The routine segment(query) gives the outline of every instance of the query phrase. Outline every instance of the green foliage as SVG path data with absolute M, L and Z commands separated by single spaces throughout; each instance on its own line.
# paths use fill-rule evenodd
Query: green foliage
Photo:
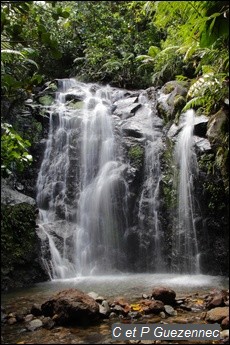
M 141 55 L 137 56 L 136 61 L 143 61 L 139 68 L 140 71 L 147 67 L 148 71 L 150 66 L 154 72 L 155 71 L 152 75 L 152 84 L 156 85 L 161 86 L 168 81 L 174 79 L 176 75 L 182 72 L 183 65 L 183 61 L 182 56 L 179 52 L 179 46 L 171 46 L 164 48 L 166 49 L 161 50 L 157 47 L 151 46 L 149 49 L 148 55 Z
M 34 206 L 25 203 L 21 203 L 14 206 L 8 206 L 2 205 L 1 210 L 1 236 L 2 250 L 1 254 L 2 266 L 2 275 L 8 274 L 21 264 L 25 263 L 26 258 L 33 255 L 35 242 L 36 238 L 35 229 L 35 218 L 36 220 L 35 210 Z
M 221 107 L 228 93 L 227 86 L 225 82 L 228 75 L 229 57 L 228 45 L 227 43 L 229 35 L 229 23 L 228 19 L 229 13 L 229 6 L 228 2 L 223 1 L 203 1 L 173 2 L 158 1 L 154 2 L 148 2 L 148 7 L 151 8 L 154 15 L 153 21 L 157 28 L 164 30 L 165 35 L 165 39 L 161 41 L 160 46 L 150 46 L 148 55 L 140 55 L 136 58 L 140 63 L 139 71 L 147 68 L 152 75 L 152 83 L 160 86 L 167 81 L 176 77 L 181 80 L 190 79 L 192 85 L 189 91 L 188 99 L 184 110 L 194 108 L 202 107 L 205 113 L 209 114 Z
M 32 157 L 28 152 L 28 147 L 30 146 L 30 142 L 28 140 L 24 140 L 12 127 L 12 126 L 6 123 L 2 123 L 1 126 L 2 135 L 1 138 L 1 174 L 5 177 L 17 171 L 22 171 L 27 165 L 31 163 Z
M 38 66 L 36 62 L 28 57 L 30 55 L 30 51 L 24 50 L 19 51 L 10 49 L 2 49 L 1 52 L 2 57 L 1 68 L 1 73 L 2 93 L 8 97 L 12 98 L 19 97 L 19 90 L 29 90 L 35 81 L 41 81 L 42 77 L 37 74 Z M 29 76 L 31 72 L 32 72 L 32 76 Z
M 202 107 L 204 114 L 208 115 L 218 109 L 218 108 L 224 101 L 228 96 L 228 89 L 225 83 L 226 74 L 215 74 L 212 72 L 204 74 L 190 86 L 187 97 L 191 99 L 188 101 L 182 111 L 185 111 L 189 109 L 197 109 L 198 107 Z

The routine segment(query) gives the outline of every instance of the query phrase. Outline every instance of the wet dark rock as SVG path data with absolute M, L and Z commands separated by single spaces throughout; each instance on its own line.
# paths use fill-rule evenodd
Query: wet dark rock
M 221 327 L 223 330 L 228 329 L 229 329 L 229 316 L 228 316 L 224 318 L 221 323 Z
M 7 322 L 9 325 L 13 325 L 13 324 L 17 323 L 17 321 L 16 317 L 10 317 L 7 321 Z
M 67 94 L 65 97 L 66 101 L 73 101 L 78 102 L 83 100 L 85 96 L 86 95 L 82 92 L 80 92 L 76 94 Z
M 40 306 L 36 304 L 34 304 L 31 308 L 31 314 L 33 314 L 35 316 L 41 316 L 42 314 L 42 312 Z
M 194 127 L 194 131 L 193 134 L 200 137 L 206 137 L 207 127 L 207 123 L 208 125 L 209 118 L 204 115 L 199 115 L 201 116 L 196 116 L 195 121 Z
M 134 104 L 127 106 L 119 108 L 117 107 L 114 112 L 114 115 L 120 116 L 122 120 L 127 119 L 135 115 L 135 113 L 141 106 L 142 105 L 138 103 L 134 103 Z
M 165 304 L 173 305 L 176 303 L 175 299 L 176 295 L 175 291 L 169 288 L 165 287 L 155 287 L 152 292 L 152 296 L 155 300 L 159 300 L 163 302 Z
M 49 317 L 44 317 L 42 320 L 43 326 L 44 328 L 49 330 L 53 328 L 55 326 L 55 322 Z
M 141 306 L 141 307 L 145 314 L 157 314 L 164 310 L 164 303 L 162 301 L 158 300 L 142 300 L 138 302 Z
M 64 290 L 54 295 L 47 301 L 41 305 L 41 309 L 44 316 L 48 316 L 52 317 L 56 314 L 55 320 L 56 324 L 60 325 L 77 324 L 86 325 L 98 320 L 99 316 L 99 307 L 95 300 L 91 297 L 79 290 L 75 289 L 67 289 L 69 290 Z
M 228 294 L 227 291 L 223 290 L 214 290 L 205 298 L 206 306 L 208 309 L 212 309 L 212 308 L 225 306 L 225 301 L 227 301 Z

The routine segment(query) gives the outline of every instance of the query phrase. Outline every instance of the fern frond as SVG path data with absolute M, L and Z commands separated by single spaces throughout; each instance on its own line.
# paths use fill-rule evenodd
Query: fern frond
M 182 110 L 182 112 L 184 112 L 190 109 L 193 109 L 198 107 L 203 106 L 205 105 L 207 101 L 206 97 L 202 96 L 198 96 L 200 97 L 195 97 L 186 103 L 186 104 Z

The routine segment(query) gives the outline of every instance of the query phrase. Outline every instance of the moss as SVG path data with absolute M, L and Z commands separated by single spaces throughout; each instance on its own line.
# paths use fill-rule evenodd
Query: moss
M 136 167 L 140 167 L 143 163 L 144 157 L 144 150 L 141 146 L 137 145 L 135 145 L 131 147 L 128 152 L 128 155 L 131 161 L 131 165 L 133 163 Z
M 53 97 L 50 95 L 46 95 L 39 97 L 38 102 L 39 100 L 39 103 L 45 106 L 50 106 L 54 101 Z
M 35 226 L 35 221 L 36 217 L 35 212 L 35 207 L 26 203 L 21 203 L 13 206 L 9 205 L 2 205 L 1 210 L 1 248 L 2 274 L 8 274 L 11 272 L 13 272 L 18 265 L 28 264 L 30 260 L 34 255 L 34 248 L 36 239 Z
M 167 110 L 163 104 L 161 103 L 157 103 L 157 106 L 158 116 L 163 119 L 165 125 L 170 121 L 171 113 L 169 109 Z
M 82 109 L 84 105 L 84 102 L 83 101 L 73 102 L 75 101 L 70 101 L 69 104 L 70 107 L 74 109 Z
M 167 139 L 166 143 L 167 149 L 164 151 L 162 159 L 163 172 L 162 177 L 162 189 L 166 206 L 168 210 L 175 208 L 177 204 L 177 193 L 174 184 L 175 175 L 174 172 L 174 168 L 172 164 L 173 160 L 173 151 L 174 149 L 173 142 L 168 139 Z
M 176 95 L 174 99 L 174 111 L 175 115 L 176 113 L 181 111 L 185 105 L 186 104 L 186 100 L 183 96 L 179 95 Z
M 173 84 L 167 83 L 166 85 L 165 83 L 164 90 L 164 94 L 168 94 L 172 92 L 175 88 L 175 85 Z
M 18 116 L 15 121 L 15 129 L 25 140 L 29 140 L 29 141 L 32 145 L 35 143 L 39 142 L 42 138 L 42 124 L 39 122 L 32 116 L 27 117 L 26 119 L 21 116 Z

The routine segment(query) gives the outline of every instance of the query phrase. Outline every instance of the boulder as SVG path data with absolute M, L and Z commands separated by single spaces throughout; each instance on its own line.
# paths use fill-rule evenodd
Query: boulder
M 146 300 L 141 300 L 139 303 L 141 307 L 142 311 L 144 311 L 145 314 L 157 314 L 163 311 L 164 311 L 164 303 L 162 301 L 156 300 L 148 300 L 144 299 Z
M 1 181 L 1 187 L 2 185 L 1 192 L 1 203 L 5 205 L 14 205 L 22 203 L 27 203 L 27 204 L 35 206 L 36 204 L 36 200 L 19 192 L 11 187 L 6 180 L 2 178 Z
M 175 118 L 181 111 L 184 106 L 185 106 L 186 102 L 185 95 L 186 97 L 188 85 L 185 83 L 177 81 L 169 81 L 163 86 L 159 92 L 159 96 L 157 99 L 157 108 L 159 116 L 164 119 L 165 123 L 175 119 Z
M 152 296 L 155 300 L 159 300 L 163 302 L 165 304 L 173 305 L 176 303 L 175 299 L 176 295 L 175 291 L 169 288 L 165 287 L 155 287 L 152 292 Z
M 216 322 L 221 323 L 222 320 L 229 316 L 229 308 L 227 307 L 217 307 L 208 311 L 206 315 L 205 320 L 211 322 Z
M 211 153 L 212 151 L 211 145 L 208 139 L 199 137 L 194 135 L 193 138 L 195 146 L 198 152 L 203 153 Z
M 39 328 L 43 326 L 43 324 L 41 320 L 39 319 L 35 319 L 31 321 L 30 320 L 29 326 L 28 324 L 27 328 L 29 331 L 34 331 Z
M 69 289 L 58 292 L 54 295 L 47 301 L 41 305 L 41 309 L 44 316 L 48 316 L 53 317 L 55 314 L 55 320 L 56 324 L 61 325 L 67 325 L 71 324 L 82 325 L 87 325 L 95 321 L 99 318 L 99 306 L 93 298 L 81 291 L 76 289 Z
M 37 316 L 41 316 L 42 314 L 42 312 L 40 306 L 36 304 L 33 304 L 31 308 L 31 311 L 30 311 L 32 315 Z
M 211 309 L 217 307 L 221 307 L 225 306 L 225 302 L 227 299 L 227 291 L 223 290 L 217 290 L 215 289 L 207 296 L 205 300 L 207 309 Z
M 216 144 L 221 144 L 221 139 L 223 132 L 224 125 L 225 126 L 227 126 L 228 119 L 226 114 L 223 110 L 219 110 L 217 113 L 211 116 L 208 122 L 207 129 L 207 136 L 210 142 L 215 145 Z

